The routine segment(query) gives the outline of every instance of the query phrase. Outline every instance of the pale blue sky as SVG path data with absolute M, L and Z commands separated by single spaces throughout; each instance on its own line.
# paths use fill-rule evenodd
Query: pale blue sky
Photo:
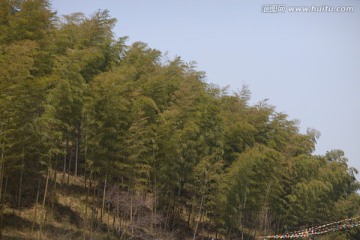
M 331 149 L 343 149 L 349 159 L 349 164 L 360 170 L 360 1 L 344 1 L 314 0 L 310 1 L 294 0 L 290 1 L 226 0 L 65 0 L 52 0 L 53 8 L 60 15 L 76 12 L 82 12 L 89 15 L 99 9 L 108 9 L 113 17 L 119 19 L 114 30 L 117 36 L 129 36 L 129 44 L 136 41 L 143 41 L 151 47 L 168 53 L 170 57 L 180 56 L 186 61 L 195 60 L 198 64 L 198 69 L 207 72 L 207 81 L 223 87 L 229 85 L 234 92 L 246 83 L 252 92 L 252 103 L 268 98 L 270 104 L 276 106 L 276 111 L 288 113 L 291 119 L 300 119 L 303 133 L 308 127 L 320 130 L 321 134 L 315 153 L 322 154 Z M 261 13 L 261 5 L 274 3 L 290 6 L 314 5 L 319 6 L 354 6 L 354 13 Z

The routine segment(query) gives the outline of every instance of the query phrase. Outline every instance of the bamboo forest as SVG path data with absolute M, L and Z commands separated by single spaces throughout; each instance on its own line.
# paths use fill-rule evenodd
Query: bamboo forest
M 116 21 L 107 10 L 99 10 L 88 16 L 78 12 L 63 16 L 58 15 L 47 0 L 0 0 L 0 239 L 114 239 L 161 240 L 210 239 L 217 240 L 289 238 L 318 239 L 360 239 L 360 208 L 359 183 L 356 179 L 357 170 L 349 165 L 345 153 L 339 149 L 331 149 L 323 155 L 313 153 L 320 133 L 313 128 L 301 133 L 298 120 L 290 120 L 286 113 L 279 112 L 266 100 L 250 105 L 251 86 L 244 85 L 242 89 L 235 91 L 207 82 L 205 72 L 198 70 L 195 63 L 183 61 L 181 57 L 171 58 L 143 42 L 128 43 L 127 37 L 116 38 L 113 31 Z

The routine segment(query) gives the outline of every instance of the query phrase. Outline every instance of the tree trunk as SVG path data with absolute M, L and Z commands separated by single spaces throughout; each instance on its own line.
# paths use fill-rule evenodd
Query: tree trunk
M 0 164 L 0 203 L 1 205 L 2 197 L 3 184 L 4 174 L 4 168 L 3 157 L 1 157 Z
M 5 184 L 4 188 L 4 192 L 2 196 L 2 199 L 0 199 L 1 204 L 0 208 L 1 206 L 0 213 L 0 240 L 4 238 L 2 238 L 3 222 L 3 218 L 4 202 L 5 201 L 4 196 L 6 195 L 7 187 L 8 180 L 8 176 L 6 176 Z
M 89 201 L 89 197 L 91 189 L 92 173 L 91 171 L 90 174 L 90 182 L 87 186 L 86 181 L 87 181 L 85 175 L 86 177 L 86 170 L 84 175 L 85 179 L 85 186 L 86 190 L 85 207 L 84 222 L 84 226 L 89 226 L 87 225 L 88 223 L 88 213 Z M 84 230 L 84 240 L 86 239 L 86 227 Z
M 5 151 L 5 141 L 2 142 L 1 161 L 1 176 L 0 195 L 0 239 L 3 239 L 2 233 L 3 231 L 3 217 L 4 213 L 5 197 L 7 189 L 8 180 L 8 176 L 6 176 L 5 167 L 5 155 L 4 157 Z M 4 125 L 4 122 L 1 126 L 1 135 L 3 132 L 5 123 Z M 5 185 L 3 188 L 3 183 L 5 177 Z
M 272 183 L 273 182 L 270 182 L 266 193 L 264 207 L 265 212 L 264 215 L 265 213 L 264 220 L 264 235 L 267 235 L 267 231 L 268 217 L 268 197 Z
M 79 139 L 80 133 L 79 135 L 80 127 L 80 126 L 77 127 L 76 136 L 76 145 L 75 160 L 75 177 L 77 177 L 78 171 L 78 163 L 79 147 Z
M 101 203 L 101 186 L 98 182 L 96 190 L 96 204 L 95 213 L 96 219 L 97 221 L 97 216 L 100 216 L 99 212 L 98 214 L 99 210 L 101 213 L 101 206 L 102 208 Z M 95 190 L 94 188 L 94 192 L 95 194 Z
M 132 192 L 130 192 L 131 196 L 130 197 L 130 218 L 131 232 L 133 235 L 133 196 Z
M 90 226 L 90 239 L 92 239 L 93 229 L 94 222 L 96 219 L 96 210 L 97 206 L 98 194 L 96 194 L 96 189 L 97 188 L 93 187 L 93 195 L 92 200 L 93 198 L 92 205 L 92 214 Z M 90 183 L 89 187 L 91 190 L 93 183 L 93 178 L 96 179 L 96 175 L 92 178 L 90 178 Z
M 3 212 L 4 204 L 2 192 L 3 176 L 3 164 L 1 161 L 0 166 L 0 239 L 2 239 L 2 233 L 3 223 L 2 225 L 3 221 Z
M 95 211 L 97 202 L 95 202 L 96 196 L 97 195 L 95 190 L 95 186 L 93 189 L 93 193 L 91 194 L 93 194 L 92 199 L 93 204 L 91 213 L 90 230 L 90 239 L 92 239 L 93 225 L 94 220 L 95 216 Z M 92 183 L 92 178 L 90 178 L 90 180 L 89 187 L 91 191 Z
M 85 135 L 84 146 L 85 144 L 84 153 L 84 162 L 85 160 L 84 169 L 84 186 L 86 190 L 85 208 L 84 225 L 87 226 L 88 222 L 87 211 L 88 213 L 89 197 L 90 190 L 91 185 L 89 186 L 88 187 L 87 180 L 87 140 L 86 127 L 84 130 Z M 86 240 L 86 227 L 83 232 L 84 234 L 84 240 Z M 90 175 L 89 177 L 91 183 L 91 177 L 92 173 L 90 171 Z
M 188 223 L 188 227 L 189 225 L 190 227 L 193 222 L 192 220 L 192 216 L 194 205 L 194 197 L 193 197 L 190 210 L 189 209 L 188 221 L 187 219 Z
M 156 206 L 156 187 L 154 187 L 153 200 L 152 218 L 151 223 L 151 233 L 154 233 L 156 228 L 157 216 L 156 218 L 157 213 Z
M 114 232 L 116 230 L 115 225 L 116 227 L 116 215 L 117 217 L 116 213 L 116 209 L 113 209 L 113 221 L 112 225 Z
M 153 208 L 152 215 L 151 232 L 153 233 L 155 232 L 157 221 L 157 174 L 155 160 L 155 151 L 156 147 L 154 139 L 152 142 L 153 144 L 153 154 L 152 158 L 153 164 L 154 178 L 154 182 L 153 199 Z
M 57 157 L 55 161 L 54 174 L 53 179 L 54 183 L 54 187 L 52 197 L 52 205 L 51 207 L 53 211 L 54 207 L 54 204 L 56 200 L 57 188 Z
M 64 159 L 63 164 L 63 170 L 62 185 L 65 181 L 65 175 L 66 171 L 67 159 L 68 143 L 68 141 L 66 138 L 65 142 L 66 140 L 65 147 Z
M 84 168 L 84 179 L 85 189 L 87 186 L 86 187 L 87 182 L 87 174 L 86 176 L 87 170 L 87 154 L 88 150 L 87 139 L 88 138 L 87 133 L 86 116 L 85 117 L 85 121 L 84 119 L 85 125 L 83 132 L 84 130 L 84 163 L 85 161 Z
M 73 154 L 72 150 L 70 148 L 70 154 L 69 163 L 67 177 L 67 183 L 69 186 L 70 179 L 69 181 L 71 171 L 72 157 L 73 157 L 72 153 Z
M 245 190 L 244 197 L 244 201 L 242 209 L 243 211 L 242 210 L 241 223 L 241 240 L 244 240 L 244 211 L 246 206 L 247 196 L 246 192 Z M 245 189 L 247 188 L 247 184 L 246 182 Z
M 201 200 L 199 210 L 198 216 L 199 220 L 197 221 L 196 222 L 194 233 L 193 238 L 193 240 L 196 240 L 196 236 L 198 228 L 199 222 L 201 220 L 202 214 L 202 210 L 203 206 L 204 198 L 205 193 L 203 193 L 201 197 Z
M 24 147 L 22 150 L 21 170 L 20 175 L 19 186 L 18 203 L 18 209 L 20 212 L 21 214 L 21 203 L 22 187 L 23 178 L 24 168 Z
M 91 184 L 90 184 L 89 185 L 86 189 L 87 190 L 86 194 L 85 205 L 85 223 L 87 219 L 88 206 L 89 204 L 89 196 L 91 188 Z M 92 174 L 90 171 L 90 183 L 91 183 L 92 179 Z
M 40 234 L 40 239 L 42 239 L 42 233 L 43 225 L 45 224 L 46 218 L 46 214 L 47 212 L 45 207 L 47 194 L 48 190 L 48 187 L 50 175 L 50 160 L 49 158 L 48 169 L 47 174 L 45 187 L 43 199 L 42 204 L 42 208 L 44 212 L 43 220 L 41 221 L 40 225 L 40 229 L 39 236 Z
M 110 202 L 107 202 L 107 232 L 109 235 L 110 231 L 110 226 L 109 228 L 110 224 Z
M 106 191 L 107 183 L 107 175 L 106 175 L 104 183 L 103 195 L 102 200 L 101 215 L 101 219 L 102 221 L 103 217 L 105 206 Z
M 1 151 L 0 168 L 0 239 L 2 239 L 3 218 L 3 214 L 4 202 L 2 191 L 3 191 L 3 182 L 5 169 L 4 164 L 4 153 L 5 147 L 3 142 L 1 142 L 2 148 L 1 146 Z M 3 128 L 3 124 L 1 130 L 2 133 Z
M 37 192 L 35 204 L 34 211 L 33 222 L 32 220 L 31 235 L 33 232 L 34 226 L 37 219 L 37 207 L 39 198 L 40 188 L 41 182 L 39 178 L 39 180 Z
M 117 186 L 116 195 L 116 217 L 118 218 L 119 222 L 119 227 L 121 230 L 121 225 L 120 210 L 120 196 L 119 192 L 120 192 L 119 186 Z

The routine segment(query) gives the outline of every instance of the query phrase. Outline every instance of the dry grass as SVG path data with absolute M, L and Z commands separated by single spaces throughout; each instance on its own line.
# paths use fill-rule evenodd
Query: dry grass
M 69 184 L 67 184 L 67 174 L 65 177 L 65 183 L 62 185 L 63 173 L 57 173 L 57 184 L 58 189 L 53 209 L 49 201 L 45 211 L 40 203 L 35 204 L 31 207 L 22 209 L 21 211 L 7 207 L 4 208 L 4 224 L 3 235 L 4 239 L 17 239 L 21 240 L 26 239 L 55 239 L 59 240 L 64 239 L 85 239 L 83 234 L 90 233 L 86 228 L 84 221 L 86 192 L 84 188 L 84 183 L 82 178 L 80 177 L 69 176 Z M 97 239 L 115 239 L 112 237 L 108 238 L 103 236 L 103 232 L 99 231 L 94 233 Z M 43 228 L 40 235 L 40 228 L 42 222 L 43 224 Z M 86 239 L 91 239 L 87 237 Z
M 56 201 L 52 202 L 52 196 L 50 190 L 45 210 L 42 205 L 42 197 L 39 197 L 38 202 L 32 206 L 26 205 L 21 211 L 7 207 L 4 211 L 4 226 L 3 233 L 4 239 L 31 240 L 43 240 L 54 239 L 58 240 L 85 239 L 104 239 L 108 240 L 117 239 L 128 239 L 131 232 L 140 239 L 151 239 L 168 240 L 175 239 L 174 233 L 164 232 L 163 229 L 152 230 L 151 224 L 152 218 L 152 198 L 150 194 L 146 199 L 138 198 L 133 199 L 135 203 L 142 212 L 141 217 L 131 224 L 128 217 L 114 218 L 114 212 L 108 212 L 106 204 L 102 219 L 100 221 L 100 209 L 91 207 L 94 200 L 92 191 L 89 192 L 88 201 L 90 203 L 87 209 L 87 216 L 85 216 L 86 206 L 86 199 L 87 189 L 85 189 L 84 178 L 67 175 L 58 172 L 56 175 L 56 185 L 57 192 L 55 197 Z M 120 200 L 123 207 L 129 205 L 130 200 L 127 193 L 121 193 Z M 114 201 L 115 194 L 108 191 L 107 201 Z M 50 181 L 49 188 L 53 189 L 54 185 L 54 181 Z M 50 171 L 50 176 L 54 177 L 54 171 Z M 92 183 L 93 188 L 97 186 L 96 182 Z M 162 221 L 160 215 L 158 222 Z M 121 232 L 118 230 L 121 225 Z M 88 181 L 87 186 L 90 186 Z M 42 224 L 42 230 L 40 230 Z

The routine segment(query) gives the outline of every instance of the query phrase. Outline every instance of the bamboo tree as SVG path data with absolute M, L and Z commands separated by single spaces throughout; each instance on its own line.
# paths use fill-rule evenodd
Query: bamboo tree
M 204 81 L 204 73 L 197 70 L 195 64 L 183 62 L 180 58 L 166 60 L 160 51 L 150 48 L 147 44 L 138 42 L 126 47 L 124 38 L 116 40 L 112 29 L 116 21 L 107 11 L 98 11 L 89 17 L 81 13 L 69 14 L 59 21 L 46 0 L 22 1 L 0 0 L 0 140 L 0 239 L 2 235 L 5 208 L 17 207 L 21 215 L 25 197 L 35 199 L 31 231 L 40 223 L 39 238 L 44 237 L 49 203 L 55 211 L 57 196 L 57 173 L 62 170 L 62 182 L 70 182 L 70 175 L 83 176 L 86 191 L 84 217 L 86 226 L 83 232 L 84 239 L 94 237 L 96 225 L 107 214 L 107 224 L 110 228 L 110 217 L 113 213 L 113 229 L 117 222 L 124 238 L 127 234 L 133 237 L 139 232 L 150 232 L 153 238 L 157 238 L 159 223 L 157 219 L 162 215 L 164 228 L 171 231 L 185 221 L 192 230 L 193 239 L 207 230 L 210 238 L 211 227 L 216 234 L 228 238 L 251 238 L 260 232 L 267 234 L 284 231 L 294 226 L 307 225 L 353 216 L 359 212 L 360 200 L 356 193 L 360 186 L 356 179 L 357 170 L 349 167 L 344 151 L 338 150 L 331 151 L 322 156 L 314 155 L 315 144 L 320 134 L 312 129 L 300 134 L 298 122 L 275 110 L 266 100 L 254 105 L 250 104 L 250 90 L 246 85 L 240 91 L 230 94 L 227 89 L 220 89 Z M 139 214 L 149 214 L 149 226 L 136 226 Z M 138 201 L 152 200 L 151 213 L 142 210 L 138 205 Z M 28 192 L 30 182 L 34 177 L 39 179 L 38 188 Z M 111 188 L 114 188 L 115 200 L 109 201 Z M 38 211 L 41 206 L 43 213 L 38 221 Z M 124 204 L 125 195 L 129 201 Z
M 34 228 L 35 224 L 37 221 L 37 211 L 39 198 L 40 192 L 40 186 L 41 182 L 39 179 L 39 184 L 38 184 L 36 197 L 35 202 L 34 213 L 32 221 L 31 232 L 32 235 Z
M 51 157 L 49 157 L 47 168 L 46 180 L 45 185 L 44 194 L 42 202 L 43 217 L 42 218 L 40 221 L 40 227 L 39 234 L 39 238 L 42 239 L 42 232 L 44 225 L 46 221 L 47 213 L 46 206 L 46 202 L 48 190 L 49 181 L 50 177 L 51 161 Z

